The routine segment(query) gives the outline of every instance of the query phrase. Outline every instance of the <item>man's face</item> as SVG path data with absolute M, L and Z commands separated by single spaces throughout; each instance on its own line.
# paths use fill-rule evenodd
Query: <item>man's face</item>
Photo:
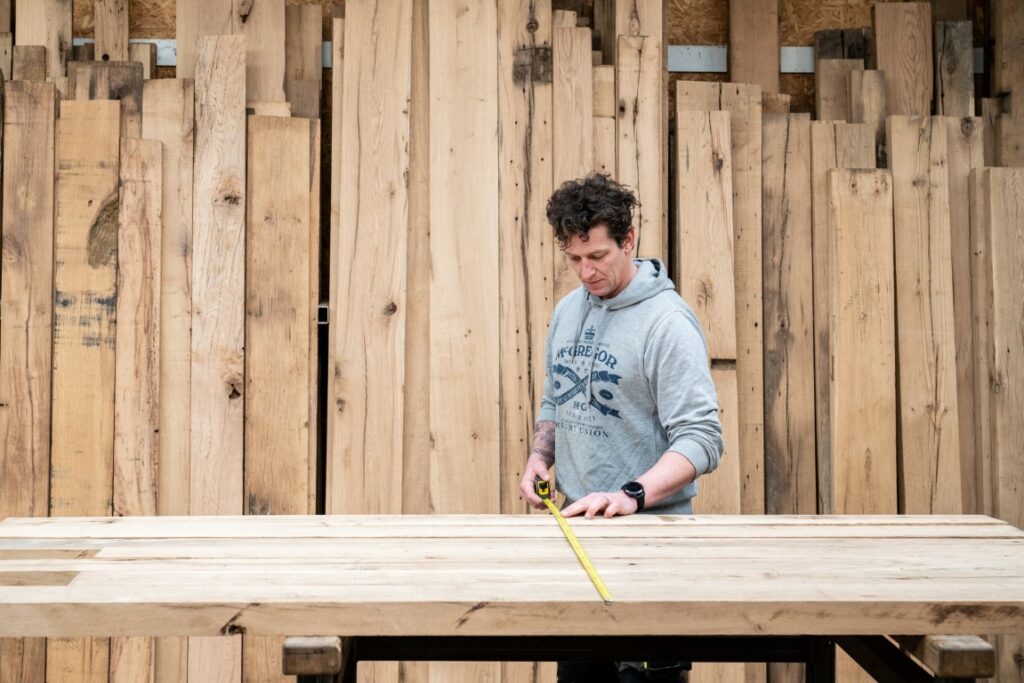
M 631 255 L 635 238 L 635 229 L 630 229 L 621 247 L 608 234 L 607 226 L 601 224 L 591 228 L 585 241 L 577 235 L 573 235 L 564 252 L 567 262 L 592 295 L 602 298 L 611 298 L 620 293 L 628 283 L 633 273 L 634 266 Z

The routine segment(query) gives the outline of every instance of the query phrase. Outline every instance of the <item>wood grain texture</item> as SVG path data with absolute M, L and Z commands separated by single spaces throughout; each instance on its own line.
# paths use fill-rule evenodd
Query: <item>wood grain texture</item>
M 828 170 L 835 168 L 873 168 L 875 161 L 874 135 L 869 125 L 831 122 L 813 122 L 811 126 L 812 253 L 814 290 L 814 363 L 815 408 L 819 511 L 827 513 L 831 510 L 831 467 L 829 415 L 830 377 L 829 367 L 830 301 L 829 286 L 832 269 L 831 260 L 828 197 Z
M 300 514 L 308 511 L 310 416 L 309 394 L 316 382 L 309 375 L 309 293 L 312 285 L 310 277 L 310 122 L 286 117 L 253 117 L 248 118 L 246 265 L 245 484 L 245 514 Z M 286 178 L 278 172 L 282 167 L 290 170 Z
M 957 513 L 962 511 L 960 476 L 955 340 L 949 202 L 948 148 L 947 133 L 940 118 L 891 116 L 886 125 L 893 182 L 898 352 L 898 382 L 901 513 Z
M 13 33 L 7 32 L 0 32 L 0 73 L 5 81 L 13 79 L 13 73 L 12 69 L 13 65 L 14 38 Z
M 959 118 L 945 117 L 941 119 L 947 133 L 950 222 L 955 339 L 955 359 L 957 371 L 957 391 L 959 454 L 961 472 L 963 513 L 973 514 L 980 510 L 980 483 L 975 474 L 977 467 L 975 408 L 974 398 L 977 378 L 974 366 L 973 331 L 973 299 L 971 269 L 970 172 L 984 165 L 983 123 L 981 118 Z
M 119 103 L 105 102 L 64 102 L 57 125 L 55 205 L 53 375 L 50 498 L 50 515 L 111 515 L 114 450 L 115 364 L 115 331 L 118 213 Z M 64 680 L 91 680 L 108 675 L 109 643 L 105 640 L 50 641 L 47 648 L 47 670 Z
M 985 166 L 996 166 L 997 152 L 999 146 L 997 124 L 1002 111 L 1002 100 L 995 98 L 980 98 L 981 115 L 984 127 L 983 135 L 984 147 L 984 160 Z
M 195 78 L 198 52 L 198 41 L 200 36 L 229 35 L 239 32 L 237 14 L 234 10 L 234 0 L 176 0 L 175 10 L 176 24 L 176 61 L 175 74 L 178 79 Z
M 141 138 L 142 122 L 143 70 L 141 64 L 132 62 L 70 62 L 68 68 L 68 96 L 78 100 L 119 100 L 121 108 L 121 126 L 120 135 L 124 138 Z
M 191 388 L 191 270 L 193 238 L 193 182 L 195 86 L 191 79 L 160 79 L 145 83 L 143 94 L 143 138 L 162 142 L 162 186 L 161 195 L 162 227 L 160 277 L 160 377 L 159 420 L 161 427 L 157 514 L 185 515 L 190 512 Z
M 160 334 L 162 211 L 162 144 L 158 141 L 124 139 L 121 144 L 120 187 L 120 208 L 117 237 L 118 253 L 114 445 L 114 515 L 155 515 L 157 511 L 157 466 L 159 458 Z
M 552 36 L 553 83 L 553 140 L 560 142 L 552 149 L 553 169 L 553 187 L 557 188 L 565 182 L 584 177 L 592 170 L 594 163 L 593 138 L 593 73 L 590 31 L 584 28 L 562 27 L 553 19 Z M 554 302 L 558 301 L 579 285 L 579 280 L 567 264 L 560 245 L 552 239 L 553 261 Z
M 46 81 L 46 75 L 47 63 L 46 56 L 47 52 L 45 47 L 33 45 L 27 46 L 15 45 L 13 49 L 12 62 L 12 72 L 14 80 L 31 81 Z
M 974 96 L 974 62 L 972 24 L 970 21 L 949 22 L 939 21 L 934 24 L 935 68 L 935 112 L 940 115 L 963 117 L 975 116 Z
M 595 171 L 606 174 L 615 179 L 617 175 L 616 160 L 616 149 L 617 145 L 616 128 L 615 65 L 595 65 L 593 69 L 594 93 L 593 148 L 593 167 Z
M 155 43 L 130 43 L 128 49 L 128 61 L 142 63 L 143 71 L 143 80 L 149 80 L 155 78 L 157 62 L 157 48 Z
M 95 59 L 102 61 L 129 61 L 129 0 L 95 0 L 94 10 L 95 26 Z
M 775 93 L 779 91 L 780 47 L 778 27 L 779 19 L 779 8 L 776 0 L 729 0 L 729 81 L 739 83 L 751 83 L 761 86 L 764 93 Z
M 862 59 L 818 59 L 815 74 L 815 107 L 818 121 L 852 121 L 849 84 L 852 72 L 864 70 L 864 63 Z
M 850 121 L 854 123 L 863 123 L 870 124 L 873 131 L 878 158 L 884 159 L 883 149 L 885 137 L 885 120 L 888 113 L 886 102 L 886 85 L 884 72 L 873 70 L 856 70 L 849 73 L 850 83 Z
M 970 191 L 971 229 L 970 233 L 972 292 L 972 340 L 976 381 L 974 398 L 975 416 L 975 465 L 974 478 L 976 482 L 977 502 L 978 509 L 987 510 L 987 514 L 994 514 L 991 429 L 992 362 L 989 351 L 991 343 L 991 301 L 992 297 L 991 260 L 991 231 L 986 228 L 991 222 L 991 214 L 988 169 L 983 167 L 970 171 Z
M 764 275 L 765 461 L 766 511 L 771 514 L 814 514 L 817 510 L 816 493 L 814 381 L 814 345 L 811 188 L 811 122 L 808 114 L 767 114 L 764 119 L 763 158 Z
M 663 181 L 666 173 L 664 148 L 662 144 L 663 114 L 665 106 L 665 91 L 662 81 L 664 59 L 661 36 L 619 36 L 618 42 L 615 80 L 617 111 L 616 135 L 617 181 L 633 189 L 639 204 L 634 210 L 633 224 L 637 231 L 636 255 L 640 258 L 658 258 L 664 262 L 668 261 L 667 202 Z
M 3 221 L 0 227 L 0 285 L 4 310 L 0 322 L 0 419 L 0 518 L 15 516 L 44 516 L 48 514 L 50 451 L 53 288 L 55 92 L 53 84 L 11 82 L 4 85 L 3 118 Z M 0 679 L 17 683 L 40 680 L 45 670 L 45 642 L 40 639 L 0 639 Z
M 736 356 L 736 316 L 733 259 L 733 205 L 731 153 L 728 112 L 704 112 L 676 111 L 677 133 L 677 211 L 675 265 L 675 281 L 682 297 L 693 309 L 705 333 L 710 359 L 734 360 Z
M 46 74 L 48 78 L 59 78 L 64 76 L 72 45 L 72 0 L 36 0 L 29 2 L 19 2 L 15 8 L 15 45 L 32 46 L 44 46 L 47 51 L 47 67 Z
M 322 35 L 323 27 L 323 7 L 319 5 L 288 5 L 286 9 L 285 66 L 285 91 L 287 99 L 292 105 L 292 113 L 297 116 L 313 119 L 320 119 L 323 67 Z
M 408 169 L 410 74 L 411 8 L 369 1 L 347 4 L 345 22 L 346 40 L 341 147 L 340 205 L 349 208 L 340 215 L 339 242 L 332 247 L 339 261 L 332 296 L 334 301 L 329 379 L 328 492 L 327 509 L 335 513 L 395 513 L 402 510 L 403 393 L 405 333 L 408 211 L 405 177 Z
M 933 33 L 930 2 L 884 2 L 872 6 L 877 69 L 886 72 L 886 98 L 889 115 L 930 115 L 934 82 L 933 73 L 934 63 L 932 55 Z
M 758 85 L 679 81 L 677 85 L 677 107 L 699 111 L 729 111 L 732 163 L 734 238 L 734 277 L 736 297 L 736 319 L 739 443 L 742 491 L 742 509 L 744 513 L 760 513 L 764 512 L 764 396 L 762 306 L 762 112 L 763 96 Z
M 728 458 L 728 463 L 725 453 L 733 453 L 739 448 L 739 434 L 737 414 L 737 381 L 735 365 L 729 362 L 713 362 L 711 366 L 711 374 L 718 398 L 719 412 L 719 419 L 722 425 L 725 449 L 720 466 L 713 472 L 700 478 L 699 485 L 699 494 L 694 500 L 694 512 L 700 515 L 725 514 L 739 514 L 741 510 L 741 489 L 739 459 L 735 457 Z
M 830 282 L 830 423 L 832 511 L 837 514 L 894 514 L 897 510 L 895 356 L 894 287 L 892 208 L 892 180 L 888 171 L 835 169 L 828 172 L 832 275 Z
M 285 74 L 285 0 L 234 0 L 235 10 L 238 14 L 238 32 L 245 37 L 246 53 L 245 60 L 247 97 L 254 100 L 281 101 L 286 99 L 284 90 Z
M 1024 6 L 1014 0 L 994 0 L 990 3 L 991 19 L 991 31 L 994 42 L 993 53 L 992 94 L 1009 94 L 1011 98 L 1011 110 L 1021 95 L 1024 88 L 1024 15 Z
M 496 94 L 497 46 L 496 7 L 489 3 L 459 8 L 431 3 L 429 7 L 430 83 L 447 84 L 431 90 L 430 124 L 430 248 L 431 258 L 430 337 L 430 420 L 432 440 L 430 475 L 431 501 L 434 511 L 498 512 L 500 505 L 500 465 L 493 456 L 499 444 L 499 293 L 498 214 L 498 111 Z M 592 115 L 592 81 L 588 70 L 582 84 L 588 89 L 580 104 L 585 105 L 588 124 Z M 475 226 L 470 234 L 456 228 L 465 225 Z M 458 43 L 454 36 L 472 36 Z M 589 44 L 584 55 L 589 68 Z
M 307 461 L 306 512 L 315 515 L 318 505 L 317 495 L 319 475 L 321 468 L 318 457 L 323 439 L 320 435 L 321 414 L 320 401 L 320 341 L 319 308 L 321 301 L 326 301 L 329 284 L 324 289 L 321 284 L 322 234 L 321 214 L 322 170 L 321 154 L 322 146 L 322 132 L 320 119 L 307 121 L 309 133 L 309 144 L 307 201 L 309 226 L 307 255 L 309 272 L 309 279 L 306 291 L 307 306 L 305 311 L 308 328 L 307 400 L 309 408 L 309 432 Z
M 519 81 L 512 72 L 516 61 L 539 59 L 539 49 L 551 48 L 550 2 L 525 1 L 499 4 L 498 25 L 498 111 L 500 131 L 499 168 L 500 349 L 501 431 L 501 512 L 526 512 L 518 486 L 533 439 L 535 417 L 543 391 L 545 346 L 548 325 L 553 307 L 553 232 L 545 217 L 546 202 L 553 190 L 552 161 L 552 84 L 534 76 L 540 72 L 531 65 Z M 614 108 L 614 88 L 605 87 L 605 104 Z M 595 117 L 597 109 L 597 73 L 594 69 Z M 610 117 L 603 119 L 612 124 L 611 145 L 614 150 L 614 121 Z M 595 150 L 597 130 L 594 118 Z

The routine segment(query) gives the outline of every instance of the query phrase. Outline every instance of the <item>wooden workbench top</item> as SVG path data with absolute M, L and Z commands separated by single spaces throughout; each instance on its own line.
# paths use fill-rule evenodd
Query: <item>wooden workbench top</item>
M 586 635 L 590 634 L 717 635 L 1024 633 L 1024 531 L 985 516 L 640 516 L 570 521 L 616 601 L 604 605 L 550 516 L 432 516 L 12 518 L 0 521 L 0 636 L 216 635 L 243 632 L 288 635 Z

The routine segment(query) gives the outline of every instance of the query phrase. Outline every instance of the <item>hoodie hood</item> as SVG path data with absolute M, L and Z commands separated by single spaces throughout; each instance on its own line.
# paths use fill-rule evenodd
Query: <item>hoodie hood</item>
M 580 338 L 589 322 L 594 328 L 593 340 L 595 345 L 600 342 L 607 327 L 611 313 L 644 301 L 666 290 L 675 290 L 675 285 L 667 275 L 667 270 L 662 262 L 654 257 L 650 259 L 634 259 L 637 271 L 624 290 L 614 297 L 604 299 L 593 295 L 581 285 L 584 296 L 581 300 L 580 323 L 575 336 L 575 345 L 578 346 Z M 591 386 L 595 356 L 592 354 L 586 381 L 586 398 L 588 402 L 592 399 Z

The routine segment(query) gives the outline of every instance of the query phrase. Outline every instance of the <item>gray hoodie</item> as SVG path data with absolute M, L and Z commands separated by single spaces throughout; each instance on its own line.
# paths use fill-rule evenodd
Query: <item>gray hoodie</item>
M 610 300 L 594 297 L 582 286 L 565 296 L 555 308 L 547 341 L 545 386 L 538 419 L 556 422 L 557 487 L 572 502 L 594 491 L 614 491 L 647 471 L 670 449 L 691 460 L 699 476 L 716 469 L 723 451 L 722 429 L 718 418 L 716 393 L 711 379 L 704 336 L 696 316 L 676 292 L 660 260 L 637 260 L 638 271 L 624 290 Z M 696 481 L 649 511 L 660 513 L 693 514 L 690 502 L 697 492 Z

